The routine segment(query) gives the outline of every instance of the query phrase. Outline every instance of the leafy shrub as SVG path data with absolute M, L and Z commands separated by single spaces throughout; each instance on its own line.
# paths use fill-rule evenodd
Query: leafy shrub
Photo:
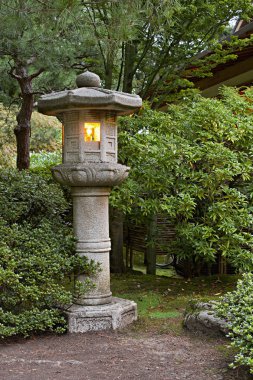
M 42 151 L 53 152 L 61 150 L 61 134 L 62 134 L 60 122 L 55 118 L 42 115 L 37 112 L 33 112 L 31 123 L 31 141 L 30 148 L 32 152 L 38 153 Z M 14 131 L 16 124 L 16 115 L 18 111 L 16 107 L 9 109 L 6 108 L 0 103 L 0 168 L 15 167 L 16 155 L 16 141 Z
M 62 151 L 57 151 L 51 152 L 43 151 L 37 153 L 33 152 L 30 156 L 30 171 L 37 174 L 42 177 L 45 178 L 48 183 L 54 183 L 53 176 L 52 178 L 51 168 L 61 163 L 62 157 Z M 65 212 L 65 220 L 71 221 L 72 219 L 73 209 L 71 193 L 70 187 L 64 185 L 60 185 L 64 195 L 65 200 L 68 202 L 68 206 Z
M 250 372 L 253 373 L 253 273 L 248 273 L 243 275 L 242 279 L 238 281 L 237 288 L 233 291 L 226 294 L 224 298 L 220 301 L 216 307 L 216 312 L 219 317 L 223 318 L 227 321 L 229 330 L 228 338 L 229 336 L 232 341 L 231 345 L 236 348 L 237 352 L 232 368 L 241 365 L 245 365 L 250 367 Z
M 4 107 L 0 103 L 0 168 L 13 167 L 15 166 L 15 157 L 16 151 L 15 136 L 13 130 L 15 123 L 15 114 Z
M 46 179 L 38 175 L 27 172 L 18 172 L 14 170 L 0 171 L 0 305 L 0 337 L 9 336 L 17 334 L 27 335 L 33 331 L 54 330 L 63 331 L 65 327 L 65 321 L 58 307 L 71 304 L 75 296 L 86 290 L 90 285 L 89 281 L 83 285 L 74 281 L 79 273 L 94 273 L 96 267 L 93 263 L 89 263 L 86 258 L 81 258 L 75 254 L 75 244 L 71 226 L 63 218 L 65 212 L 68 205 L 59 186 L 53 183 L 48 183 Z
M 61 140 L 62 132 L 61 123 L 54 117 L 45 116 L 37 112 L 33 112 L 31 123 L 31 146 L 30 148 L 32 152 L 37 152 L 43 151 L 52 152 L 61 150 L 62 145 L 62 138 Z
M 42 151 L 38 152 L 32 152 L 30 156 L 30 161 L 31 169 L 49 169 L 53 166 L 61 163 L 62 157 L 61 151 L 47 152 L 49 151 Z
M 227 258 L 234 266 L 246 270 L 253 270 L 253 241 L 252 230 L 253 226 L 252 205 L 252 175 L 253 115 L 252 110 L 253 90 L 248 88 L 242 97 L 235 88 L 223 88 L 220 99 L 208 99 L 197 96 L 169 106 L 167 113 L 143 109 L 139 115 L 121 119 L 119 139 L 119 157 L 121 162 L 131 167 L 129 178 L 119 188 L 115 188 L 110 199 L 112 205 L 119 208 L 126 214 L 138 221 L 152 219 L 152 215 L 159 213 L 165 215 L 176 228 L 177 236 L 172 252 L 183 259 L 190 259 L 194 258 L 195 262 L 214 262 L 218 254 Z

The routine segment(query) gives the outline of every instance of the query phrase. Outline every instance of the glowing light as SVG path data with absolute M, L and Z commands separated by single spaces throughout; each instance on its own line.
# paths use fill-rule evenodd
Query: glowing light
M 94 122 L 85 122 L 84 125 L 84 138 L 85 142 L 98 141 L 99 143 L 100 139 L 100 123 Z

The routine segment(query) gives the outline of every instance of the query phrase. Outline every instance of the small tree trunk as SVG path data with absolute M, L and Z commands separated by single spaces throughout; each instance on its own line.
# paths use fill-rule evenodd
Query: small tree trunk
M 20 67 L 15 71 L 19 77 L 18 81 L 21 89 L 22 103 L 21 108 L 17 116 L 17 125 L 14 130 L 16 138 L 17 146 L 17 168 L 20 170 L 29 169 L 30 163 L 30 159 L 29 155 L 30 151 L 30 137 L 31 119 L 33 108 L 33 99 L 32 82 L 31 77 L 28 76 L 26 68 Z
M 110 262 L 111 272 L 116 273 L 123 273 L 126 271 L 124 263 L 123 252 L 123 216 L 122 212 L 115 208 L 110 207 L 110 231 L 111 245 L 111 249 Z
M 131 247 L 130 250 L 130 268 L 133 269 L 133 264 L 134 254 L 133 247 Z
M 133 84 L 134 71 L 133 70 L 136 57 L 137 53 L 137 48 L 136 43 L 135 43 L 131 41 L 125 44 L 125 52 L 124 56 L 125 58 L 124 67 L 123 88 L 123 92 L 131 93 L 132 92 Z
M 113 50 L 110 50 L 107 55 L 106 60 L 105 77 L 105 88 L 108 89 L 112 89 L 113 79 L 113 75 L 114 59 Z
M 158 216 L 154 215 L 149 219 L 147 226 L 147 247 L 146 251 L 147 257 L 147 274 L 151 274 L 155 275 L 156 273 L 156 251 L 155 244 L 157 229 L 157 217 Z
M 129 257 L 130 249 L 128 244 L 127 243 L 126 249 L 126 253 L 125 258 L 126 258 L 125 260 L 126 272 L 129 267 Z
M 15 135 L 16 135 L 17 151 L 17 159 L 16 163 L 18 170 L 20 170 L 29 169 L 30 165 L 30 159 L 29 155 L 30 149 L 30 123 L 26 123 L 24 122 L 18 121 L 18 124 L 14 131 Z M 18 120 L 18 116 L 17 119 Z

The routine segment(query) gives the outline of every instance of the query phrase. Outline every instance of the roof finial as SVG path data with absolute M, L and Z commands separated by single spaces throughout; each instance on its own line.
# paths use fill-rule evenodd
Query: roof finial
M 87 71 L 77 76 L 76 80 L 76 84 L 78 88 L 83 87 L 101 87 L 101 84 L 100 77 L 96 74 L 87 70 Z

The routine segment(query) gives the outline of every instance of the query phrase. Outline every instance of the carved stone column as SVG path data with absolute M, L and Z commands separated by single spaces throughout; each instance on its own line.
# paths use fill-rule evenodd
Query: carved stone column
M 74 229 L 77 240 L 76 251 L 81 256 L 85 256 L 89 259 L 94 261 L 100 264 L 100 270 L 91 279 L 95 286 L 94 288 L 76 301 L 77 304 L 84 305 L 93 305 L 106 304 L 111 302 L 110 279 L 110 271 L 109 256 L 111 245 L 109 236 L 108 213 L 108 200 L 110 189 L 101 187 L 72 187 L 73 207 L 73 213 Z M 82 275 L 77 278 L 81 281 L 85 280 Z
M 96 287 L 83 297 L 75 302 L 80 305 L 98 305 L 110 303 L 112 299 L 110 288 L 110 272 L 109 257 L 111 246 L 109 235 L 109 196 L 112 186 L 120 184 L 127 176 L 129 171 L 128 167 L 119 164 L 107 163 L 93 163 L 94 164 L 62 164 L 57 166 L 52 169 L 53 176 L 59 183 L 71 186 L 73 201 L 73 222 L 75 234 L 77 239 L 76 250 L 80 256 L 84 256 L 100 264 L 100 271 L 91 279 Z M 81 275 L 79 281 L 85 280 Z

